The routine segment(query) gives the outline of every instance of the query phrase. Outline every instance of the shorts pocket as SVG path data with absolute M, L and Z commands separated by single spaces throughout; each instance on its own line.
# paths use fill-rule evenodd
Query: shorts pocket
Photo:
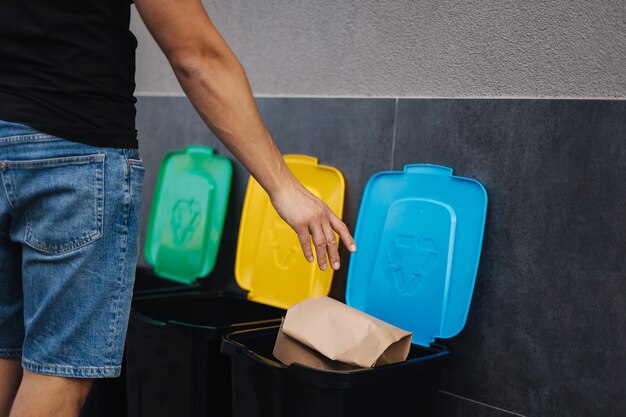
M 145 170 L 142 159 L 129 159 L 129 164 L 131 168 L 130 173 L 131 176 L 130 181 L 131 199 L 135 199 L 140 198 L 143 186 L 143 182 L 145 173 Z
M 35 249 L 50 254 L 61 254 L 86 245 L 102 237 L 104 201 L 104 154 L 93 154 L 26 161 L 3 161 L 1 167 L 2 175 L 10 202 L 14 209 L 24 214 L 26 222 L 24 242 Z
M 132 210 L 138 217 L 141 211 L 143 182 L 145 174 L 145 168 L 141 159 L 129 159 L 130 171 L 130 194 L 132 207 L 131 212 Z

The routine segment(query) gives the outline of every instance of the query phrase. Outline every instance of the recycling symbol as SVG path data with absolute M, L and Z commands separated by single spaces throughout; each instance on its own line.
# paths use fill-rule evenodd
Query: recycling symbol
M 179 199 L 173 206 L 171 223 L 174 233 L 174 241 L 177 245 L 181 246 L 193 237 L 201 212 L 201 208 L 199 203 L 190 198 L 191 199 Z
M 293 232 L 293 231 L 277 214 L 276 217 L 273 228 L 269 228 L 269 244 L 272 250 L 275 265 L 282 269 L 290 269 L 298 258 L 300 249 L 297 237 Z
M 413 295 L 424 285 L 424 281 L 432 270 L 436 262 L 438 255 L 434 240 L 423 236 L 418 237 L 403 235 L 398 235 L 392 242 L 387 251 L 389 264 L 387 270 L 390 277 L 394 282 L 397 291 L 402 294 Z

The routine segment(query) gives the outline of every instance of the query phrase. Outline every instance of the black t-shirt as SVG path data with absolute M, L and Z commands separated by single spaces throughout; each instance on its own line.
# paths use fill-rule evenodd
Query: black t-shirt
M 136 39 L 129 30 L 130 0 L 0 0 L 0 120 L 21 123 L 55 136 L 96 146 L 136 148 L 134 81 Z

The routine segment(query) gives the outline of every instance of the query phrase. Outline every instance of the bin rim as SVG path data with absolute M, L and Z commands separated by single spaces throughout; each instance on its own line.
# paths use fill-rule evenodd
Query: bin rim
M 452 352 L 444 346 L 433 343 L 428 347 L 413 345 L 417 348 L 434 351 L 429 355 L 410 359 L 405 362 L 380 366 L 382 367 L 342 371 L 330 370 L 321 370 L 297 363 L 287 365 L 261 355 L 251 350 L 245 345 L 232 338 L 251 333 L 271 333 L 278 332 L 280 325 L 269 326 L 237 331 L 226 334 L 222 337 L 221 352 L 231 357 L 232 364 L 235 366 L 236 357 L 243 354 L 243 358 L 265 367 L 273 373 L 284 373 L 288 378 L 319 387 L 324 388 L 331 388 L 348 389 L 358 386 L 374 384 L 379 384 L 387 380 L 395 380 L 419 372 L 437 371 L 446 365 Z M 423 364 L 417 372 L 414 368 L 417 364 Z
M 169 295 L 194 291 L 202 289 L 201 283 L 197 281 L 190 283 L 182 283 L 171 280 L 165 279 L 156 275 L 153 268 L 141 265 L 137 265 L 135 269 L 135 284 L 136 286 L 139 279 L 147 279 L 154 280 L 158 279 L 159 286 L 154 288 L 138 288 L 134 285 L 133 292 L 133 300 L 147 296 Z
M 163 299 L 169 299 L 181 297 L 206 296 L 216 296 L 217 298 L 228 297 L 232 297 L 241 298 L 247 301 L 246 295 L 240 292 L 226 289 L 205 290 L 198 288 L 192 287 L 188 289 L 169 293 L 170 292 L 162 293 L 149 293 L 138 295 L 133 297 L 133 303 L 147 301 Z
M 282 317 L 268 319 L 254 320 L 250 320 L 214 326 L 189 323 L 182 320 L 161 320 L 153 318 L 137 309 L 134 304 L 131 308 L 131 315 L 136 319 L 146 324 L 163 327 L 168 326 L 175 326 L 182 329 L 192 330 L 203 330 L 218 333 L 218 337 L 227 332 L 233 329 L 244 328 L 254 325 L 263 326 L 272 325 L 280 322 Z M 167 296 L 154 294 L 144 296 L 133 300 L 133 305 L 135 301 L 157 301 L 163 299 L 169 300 L 179 298 L 191 297 L 204 298 L 216 298 L 237 299 L 241 301 L 252 302 L 246 298 L 245 294 L 233 291 L 226 290 L 204 291 L 195 290 L 187 292 L 178 292 L 172 295 Z

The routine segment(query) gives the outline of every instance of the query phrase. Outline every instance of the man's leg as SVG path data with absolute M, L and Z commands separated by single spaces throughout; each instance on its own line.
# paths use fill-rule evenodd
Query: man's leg
M 20 384 L 22 377 L 22 369 L 19 357 L 14 359 L 0 359 L 0 417 L 8 417 L 10 411 Z
M 70 378 L 42 375 L 24 371 L 24 375 L 9 417 L 78 417 L 92 385 L 93 379 Z

